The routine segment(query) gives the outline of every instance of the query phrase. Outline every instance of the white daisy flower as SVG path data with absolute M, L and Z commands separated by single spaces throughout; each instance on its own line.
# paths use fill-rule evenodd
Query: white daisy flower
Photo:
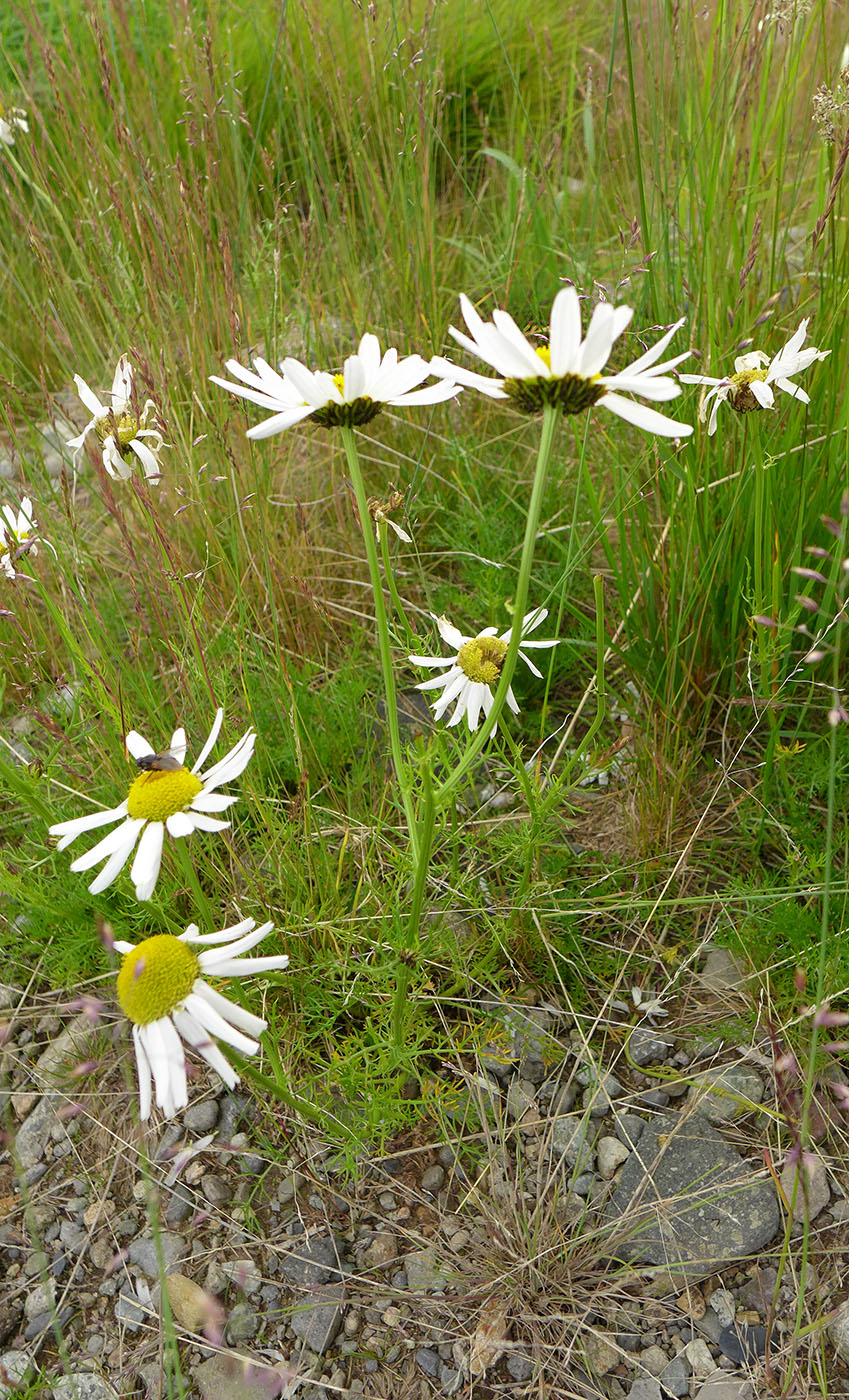
M 17 572 L 15 565 L 18 559 L 27 554 L 37 555 L 39 543 L 44 543 L 55 555 L 56 551 L 48 541 L 41 539 L 33 513 L 33 503 L 29 497 L 24 497 L 17 512 L 12 506 L 7 505 L 3 506 L 0 518 L 0 546 L 4 551 L 0 557 L 0 565 L 9 579 L 16 578 Z
M 211 375 L 212 382 L 259 405 L 274 416 L 247 431 L 248 438 L 259 439 L 284 431 L 307 417 L 322 427 L 360 427 L 370 422 L 386 406 L 414 406 L 447 400 L 460 392 L 458 385 L 441 377 L 436 383 L 424 388 L 419 387 L 431 374 L 430 365 L 416 354 L 399 360 L 397 349 L 389 348 L 382 357 L 377 337 L 367 333 L 361 339 L 357 353 L 347 357 L 341 374 L 310 370 L 298 360 L 287 357 L 280 363 L 281 375 L 261 358 L 254 358 L 254 371 L 244 368 L 235 360 L 227 360 L 227 369 L 241 384 Z
M 679 364 L 689 352 L 659 363 L 659 358 L 684 320 L 677 321 L 656 344 L 615 375 L 601 374 L 615 342 L 631 321 L 633 309 L 602 302 L 594 308 L 586 337 L 582 339 L 580 302 L 574 287 L 559 290 L 552 307 L 548 345 L 536 346 L 529 342 L 508 313 L 496 309 L 491 322 L 484 322 L 466 296 L 461 294 L 461 308 L 471 337 L 451 327 L 450 331 L 459 344 L 494 368 L 502 378 L 494 379 L 460 368 L 441 356 L 431 360 L 431 371 L 497 399 L 509 398 L 520 411 L 535 414 L 548 405 L 558 407 L 565 414 L 579 414 L 599 404 L 646 431 L 665 436 L 682 437 L 692 432 L 691 426 L 677 422 L 622 394 L 635 394 L 655 402 L 676 398 L 681 391 L 677 381 L 665 372 Z
M 80 452 L 89 433 L 93 428 L 100 443 L 104 467 L 111 477 L 126 480 L 132 475 L 135 458 L 142 464 L 146 479 L 158 479 L 161 474 L 157 456 L 164 445 L 161 433 L 148 425 L 155 420 L 156 409 L 152 400 L 147 399 L 140 413 L 134 392 L 132 367 L 124 354 L 118 362 L 110 395 L 111 405 L 103 405 L 85 381 L 78 375 L 74 376 L 78 394 L 85 407 L 94 415 L 84 430 L 66 444 L 75 450 L 75 455 Z
M 805 317 L 786 344 L 771 361 L 764 351 L 751 351 L 735 358 L 735 375 L 719 379 L 706 376 L 681 373 L 678 377 L 682 382 L 712 386 L 704 397 L 699 410 L 700 422 L 706 419 L 709 402 L 713 400 L 707 433 L 712 436 L 716 430 L 718 407 L 726 400 L 737 413 L 774 408 L 775 399 L 772 385 L 807 404 L 810 400 L 809 395 L 791 380 L 790 376 L 797 374 L 817 360 L 824 360 L 831 351 L 821 351 L 812 346 L 802 351 L 809 319 Z
M 414 665 L 445 668 L 443 674 L 421 683 L 416 688 L 423 691 L 442 689 L 433 706 L 435 719 L 439 721 L 451 704 L 456 702 L 449 726 L 458 725 L 466 715 L 470 732 L 478 728 L 481 712 L 489 716 L 511 633 L 509 628 L 498 637 L 495 628 L 487 628 L 475 637 L 464 636 L 444 617 L 434 617 L 441 637 L 456 654 L 452 658 L 413 656 L 408 658 Z M 556 640 L 526 642 L 525 638 L 543 622 L 547 615 L 547 609 L 538 609 L 524 616 L 522 627 L 522 645 L 527 648 L 551 648 L 557 644 Z M 515 715 L 520 712 L 511 687 L 507 692 L 506 703 Z M 541 673 L 520 648 L 519 655 L 536 677 L 541 678 Z
M 17 107 L 6 108 L 0 102 L 0 145 L 12 146 L 16 143 L 14 133 L 17 129 L 27 135 L 29 128 L 25 110 Z
M 203 974 L 226 977 L 286 969 L 290 960 L 287 955 L 251 958 L 240 956 L 262 941 L 275 926 L 269 921 L 256 928 L 254 919 L 249 918 L 225 930 L 202 936 L 192 923 L 180 937 L 161 933 L 145 939 L 138 945 L 116 940 L 114 948 L 124 956 L 117 978 L 117 995 L 121 1008 L 131 1022 L 139 1078 L 140 1116 L 143 1122 L 150 1117 L 153 1094 L 166 1119 L 174 1116 L 188 1101 L 184 1043 L 196 1051 L 232 1090 L 240 1078 L 213 1039 L 217 1038 L 247 1056 L 259 1050 L 257 1039 L 268 1023 L 221 995 L 203 980 Z M 210 949 L 196 954 L 192 947 L 206 946 Z
M 185 768 L 186 740 L 184 728 L 178 728 L 172 736 L 170 750 L 158 756 L 136 730 L 126 734 L 126 748 L 142 770 L 132 783 L 126 799 L 115 809 L 99 811 L 50 826 L 49 833 L 60 838 L 57 849 L 62 850 L 83 833 L 115 822 L 121 823 L 93 847 L 70 864 L 72 872 L 85 871 L 105 860 L 101 870 L 88 887 L 92 893 L 100 893 L 114 881 L 138 844 L 130 874 L 139 901 L 151 898 L 160 870 L 165 830 L 174 839 L 191 835 L 195 831 L 222 831 L 231 824 L 214 816 L 239 799 L 216 792 L 217 788 L 241 775 L 253 752 L 257 734 L 249 729 L 227 754 L 204 773 L 200 771 L 219 735 L 224 711 L 218 710 L 209 736 L 193 768 Z

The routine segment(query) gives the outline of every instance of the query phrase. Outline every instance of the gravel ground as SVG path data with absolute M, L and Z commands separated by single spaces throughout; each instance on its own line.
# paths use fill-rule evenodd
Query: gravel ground
M 196 1078 L 190 1107 L 177 1122 L 138 1129 L 127 1110 L 129 1092 L 117 1073 L 104 1074 L 80 1099 L 72 1068 L 102 1052 L 104 1033 L 84 1013 L 16 1018 L 17 989 L 0 994 L 6 1028 L 0 1068 L 0 1096 L 9 1130 L 0 1165 L 0 1400 L 28 1375 L 44 1377 L 40 1394 L 61 1400 L 168 1396 L 169 1355 L 162 1336 L 176 1333 L 187 1400 L 260 1400 L 276 1395 L 398 1397 L 583 1396 L 622 1400 L 751 1400 L 766 1393 L 766 1344 L 774 1374 L 782 1375 L 795 1326 L 798 1272 L 778 1267 L 786 1209 L 764 1156 L 775 1106 L 769 1061 L 761 1046 L 728 1046 L 626 1019 L 605 1060 L 590 1053 L 555 1006 L 489 1005 L 493 1038 L 454 1075 L 450 1112 L 406 1136 L 382 1160 L 362 1159 L 353 1174 L 332 1146 L 296 1124 L 262 1114 L 247 1095 L 228 1093 L 212 1075 Z M 790 1227 L 791 1257 L 797 1259 L 805 1209 L 811 1218 L 811 1259 L 805 1277 L 811 1319 L 838 1309 L 830 1324 L 830 1362 L 838 1395 L 849 1354 L 849 1309 L 842 1280 L 849 1214 L 844 1161 L 822 1149 Z M 734 965 L 712 954 L 704 974 L 734 985 Z M 792 1165 L 781 1182 L 792 1198 Z

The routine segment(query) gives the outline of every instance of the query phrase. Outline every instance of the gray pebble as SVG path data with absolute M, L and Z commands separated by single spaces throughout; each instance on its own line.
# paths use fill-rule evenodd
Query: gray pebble
M 247 1117 L 249 1109 L 249 1101 L 244 1095 L 228 1094 L 221 1103 L 218 1124 L 218 1136 L 220 1141 L 226 1143 L 232 1141 L 239 1123 L 242 1119 Z
M 122 1291 L 119 1295 L 115 1310 L 116 1321 L 131 1333 L 137 1332 L 146 1319 L 147 1314 L 131 1291 Z
M 743 1362 L 752 1364 L 765 1354 L 766 1340 L 766 1332 L 762 1326 L 748 1326 L 742 1323 L 723 1328 L 718 1339 L 718 1345 L 725 1356 L 735 1363 Z
M 237 1302 L 231 1311 L 226 1326 L 226 1340 L 231 1346 L 254 1337 L 258 1333 L 261 1323 L 261 1317 L 245 1302 Z
M 191 1105 L 185 1112 L 183 1116 L 183 1121 L 185 1128 L 193 1132 L 206 1133 L 212 1130 L 218 1121 L 219 1113 L 219 1105 L 215 1099 L 205 1099 Z
M 220 1176 L 210 1173 L 203 1176 L 201 1183 L 201 1190 L 206 1201 L 215 1206 L 221 1206 L 231 1200 L 233 1194 L 230 1186 L 226 1180 Z
M 690 1368 L 683 1352 L 675 1357 L 661 1373 L 660 1378 L 661 1386 L 673 1396 L 678 1397 L 687 1397 L 689 1393 L 689 1382 Z
M 158 1278 L 160 1270 L 159 1257 L 161 1251 L 163 1273 L 171 1272 L 186 1249 L 184 1238 L 175 1232 L 165 1230 L 159 1232 L 157 1238 L 146 1236 L 132 1241 L 129 1247 L 129 1260 L 150 1278 Z
M 512 1378 L 518 1382 L 525 1382 L 530 1380 L 533 1374 L 533 1366 L 530 1359 L 518 1353 L 511 1353 L 507 1360 L 507 1369 Z
M 428 1348 L 421 1347 L 416 1350 L 415 1357 L 416 1363 L 425 1374 L 431 1377 L 436 1377 L 439 1371 L 440 1365 L 440 1358 L 436 1352 Z
M 172 1192 L 168 1200 L 165 1210 L 165 1222 L 170 1225 L 180 1223 L 194 1213 L 194 1202 L 191 1193 L 183 1186 L 177 1185 Z
M 440 1374 L 439 1379 L 443 1393 L 450 1396 L 456 1394 L 463 1382 L 463 1373 L 443 1363 L 440 1368 Z
M 444 1183 L 445 1179 L 445 1172 L 443 1167 L 438 1165 L 433 1165 L 423 1172 L 421 1179 L 421 1190 L 435 1194 L 440 1190 Z
M 51 1392 L 53 1400 L 114 1400 L 115 1391 L 101 1376 L 88 1372 L 74 1371 L 63 1377 L 55 1383 Z
M 715 1290 L 710 1297 L 710 1307 L 717 1316 L 722 1327 L 728 1327 L 733 1323 L 736 1310 L 736 1301 L 733 1294 L 727 1289 L 721 1288 Z
M 650 1027 L 639 1025 L 633 1028 L 628 1037 L 628 1049 L 631 1057 L 635 1063 L 641 1066 L 659 1063 L 665 1060 L 671 1047 L 670 1041 L 659 1034 Z

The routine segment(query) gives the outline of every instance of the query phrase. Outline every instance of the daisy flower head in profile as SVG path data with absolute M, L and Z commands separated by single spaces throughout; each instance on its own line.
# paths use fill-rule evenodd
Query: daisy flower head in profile
M 506 311 L 495 310 L 492 321 L 484 322 L 468 298 L 461 294 L 461 308 L 469 335 L 450 327 L 451 336 L 467 351 L 485 361 L 501 377 L 494 379 L 463 368 L 440 356 L 431 360 L 431 370 L 495 399 L 509 399 L 519 411 L 535 415 L 550 405 L 571 416 L 599 405 L 650 433 L 679 438 L 692 432 L 692 426 L 678 422 L 626 395 L 634 395 L 653 401 L 668 401 L 681 394 L 679 383 L 667 373 L 689 355 L 689 350 L 663 362 L 659 359 L 684 319 L 671 326 L 655 345 L 614 375 L 602 373 L 614 346 L 633 318 L 632 308 L 601 302 L 594 308 L 586 336 L 582 338 L 580 300 L 574 287 L 564 287 L 557 293 L 552 307 L 548 343 L 538 346 L 529 341 Z
M 111 824 L 114 829 L 70 865 L 73 872 L 85 871 L 105 862 L 89 886 L 91 893 L 100 893 L 114 881 L 135 849 L 131 877 L 138 900 L 150 899 L 159 875 L 166 830 L 173 839 L 189 836 L 196 830 L 211 832 L 227 829 L 230 823 L 215 816 L 239 799 L 218 793 L 215 789 L 241 775 L 253 752 L 257 734 L 249 729 L 224 757 L 204 772 L 200 772 L 217 739 L 223 719 L 223 709 L 218 710 L 209 736 L 191 770 L 184 765 L 187 744 L 184 728 L 178 728 L 173 734 L 168 752 L 157 755 L 137 731 L 126 734 L 126 748 L 141 770 L 131 784 L 127 797 L 114 809 L 102 810 L 50 826 L 49 833 L 60 838 L 56 849 L 63 850 L 81 834 Z
M 185 1045 L 194 1049 L 232 1090 L 240 1079 L 215 1041 L 220 1040 L 247 1056 L 260 1049 L 257 1039 L 268 1023 L 223 996 L 206 982 L 203 976 L 232 977 L 285 969 L 290 961 L 287 954 L 253 958 L 241 956 L 266 938 L 274 926 L 270 921 L 257 927 L 252 917 L 222 931 L 201 935 L 193 923 L 180 935 L 156 934 L 135 945 L 117 940 L 113 947 L 124 956 L 117 978 L 117 997 L 122 1010 L 131 1023 L 139 1079 L 140 1117 L 145 1122 L 150 1116 L 153 1097 L 167 1119 L 188 1103 Z
M 11 505 L 4 505 L 0 517 L 0 547 L 4 551 L 0 557 L 0 565 L 9 579 L 14 579 L 17 575 L 16 562 L 26 554 L 37 555 L 39 542 L 46 544 L 55 557 L 56 551 L 49 542 L 40 538 L 34 517 L 32 499 L 24 496 L 17 511 Z
M 458 385 L 442 377 L 436 383 L 420 388 L 432 373 L 428 363 L 419 354 L 401 358 L 393 347 L 381 355 L 378 338 L 369 332 L 362 337 L 357 352 L 346 359 L 341 374 L 309 369 L 297 359 L 286 357 L 280 364 L 280 374 L 261 358 L 253 359 L 254 370 L 245 369 L 235 360 L 227 361 L 226 368 L 238 383 L 211 375 L 212 382 L 260 406 L 273 415 L 247 432 L 249 439 L 260 439 L 283 431 L 307 418 L 323 427 L 361 427 L 372 421 L 385 406 L 411 407 L 445 401 L 460 392 Z
M 808 318 L 804 318 L 785 345 L 771 361 L 765 352 L 756 350 L 738 356 L 734 361 L 735 374 L 722 378 L 682 373 L 678 376 L 682 382 L 710 386 L 702 401 L 699 411 L 699 420 L 704 421 L 711 403 L 708 434 L 713 435 L 716 430 L 718 408 L 725 401 L 738 413 L 773 408 L 775 403 L 774 386 L 806 404 L 810 402 L 809 395 L 790 379 L 816 361 L 825 359 L 831 351 L 821 351 L 813 347 L 802 349 L 807 333 Z
M 158 479 L 161 474 L 158 459 L 164 444 L 161 433 L 150 425 L 155 421 L 156 409 L 152 400 L 147 399 L 140 410 L 134 387 L 133 368 L 123 354 L 114 373 L 109 405 L 102 404 L 97 396 L 79 375 L 74 376 L 79 397 L 93 417 L 83 431 L 66 444 L 75 450 L 75 459 L 82 449 L 88 434 L 93 430 L 100 444 L 104 467 L 112 478 L 126 480 L 131 476 L 136 462 L 140 463 L 148 480 Z
M 435 617 L 440 636 L 454 654 L 450 657 L 409 656 L 410 663 L 419 666 L 443 669 L 443 673 L 419 684 L 416 688 L 422 691 L 441 690 L 433 705 L 435 720 L 441 719 L 448 708 L 454 703 L 454 710 L 448 722 L 449 727 L 459 724 L 465 715 L 470 732 L 477 729 L 481 714 L 489 715 L 509 643 L 511 632 L 509 628 L 499 636 L 494 628 L 487 628 L 474 637 L 465 636 L 444 617 Z M 550 649 L 557 644 L 556 640 L 530 641 L 525 640 L 546 618 L 548 610 L 540 608 L 523 617 L 519 655 L 534 675 L 541 679 L 541 673 L 526 655 L 524 648 Z M 507 692 L 506 704 L 515 715 L 520 712 L 511 687 Z
M 15 131 L 18 130 L 27 135 L 29 128 L 25 110 L 17 107 L 5 107 L 0 101 L 0 145 L 12 147 L 15 143 Z

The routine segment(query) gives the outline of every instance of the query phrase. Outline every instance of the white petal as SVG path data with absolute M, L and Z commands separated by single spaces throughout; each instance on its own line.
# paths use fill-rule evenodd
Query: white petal
M 600 405 L 609 409 L 625 420 L 647 431 L 661 436 L 684 437 L 692 433 L 692 425 L 677 422 L 644 405 L 608 392 L 600 401 Z
M 673 337 L 684 323 L 683 317 L 664 334 L 658 342 L 625 368 L 623 374 L 631 376 L 638 375 L 655 365 Z M 692 352 L 685 351 L 675 359 L 675 363 L 679 363 Z
M 443 616 L 435 618 L 440 635 L 449 647 L 456 652 L 467 642 L 473 639 L 464 635 Z
M 195 831 L 195 824 L 189 812 L 179 811 L 166 818 L 165 824 L 169 834 L 176 839 L 190 836 Z
M 412 663 L 419 666 L 430 667 L 440 667 L 444 668 L 452 666 L 454 662 L 453 658 L 437 657 L 427 657 L 414 655 L 410 655 L 407 659 Z
M 237 797 L 202 791 L 192 800 L 191 810 L 197 812 L 212 813 L 225 810 L 239 799 Z
M 249 729 L 224 757 L 204 774 L 202 774 L 204 791 L 209 792 L 220 784 L 230 782 L 243 772 L 253 753 L 257 736 L 255 731 Z
M 168 1016 L 139 1027 L 139 1034 L 149 1061 L 156 1093 L 156 1101 L 166 1117 L 171 1117 L 188 1102 L 184 1052 L 178 1033 Z
M 225 830 L 229 828 L 230 822 L 219 820 L 211 816 L 198 812 L 193 814 L 194 829 L 209 832 L 217 832 Z
M 464 675 L 460 667 L 456 666 L 452 666 L 450 670 L 440 676 L 434 677 L 418 684 L 416 688 L 422 691 L 428 691 L 446 687 L 452 684 L 456 678 Z
M 185 1008 L 211 1033 L 218 1039 L 231 1045 L 242 1053 L 248 1055 L 255 1054 L 259 1047 L 257 1041 L 248 1037 L 229 1023 L 219 1011 L 208 999 L 193 991 L 185 999 Z M 232 1005 L 225 997 L 220 1000 L 227 1001 L 228 1017 Z
M 172 1012 L 172 1020 L 178 1032 L 187 1044 L 193 1048 L 221 1078 L 228 1087 L 232 1089 L 239 1083 L 239 1077 L 209 1033 L 191 1014 L 183 1009 L 177 1009 Z
M 315 373 L 294 358 L 286 357 L 281 365 L 285 375 L 291 382 L 306 403 L 314 409 L 325 406 L 329 402 L 342 402 L 342 396 L 332 377 L 320 371 Z
M 105 416 L 108 410 L 102 404 L 84 380 L 79 376 L 75 374 L 74 379 L 79 397 L 85 406 L 96 418 Z
M 132 758 L 136 759 L 146 757 L 155 753 L 147 741 L 135 730 L 127 731 L 125 738 L 125 746 Z
M 211 751 L 218 737 L 223 721 L 224 709 L 219 707 L 216 712 L 210 733 L 191 771 L 197 773 L 201 768 L 205 760 Z
M 581 320 L 580 303 L 575 287 L 564 287 L 556 295 L 552 308 L 550 323 L 550 354 L 552 375 L 559 377 L 569 373 L 574 373 L 578 364 L 581 339 Z
M 385 400 L 390 406 L 415 406 L 443 402 L 456 396 L 461 390 L 458 384 L 442 378 L 438 383 L 408 392 L 402 395 L 394 396 Z
M 48 829 L 48 834 L 61 837 L 56 850 L 63 850 L 80 834 L 115 821 L 127 815 L 127 804 L 125 799 L 116 809 L 101 810 L 79 817 L 67 820 L 51 825 Z
M 712 377 L 687 373 L 680 373 L 678 377 L 682 383 L 716 386 L 728 383 L 727 378 L 714 378 Z
M 458 366 L 443 357 L 436 356 L 430 362 L 431 373 L 449 379 L 455 383 L 476 389 L 489 397 L 500 399 L 508 397 L 503 388 L 503 379 L 493 380 L 477 373 Z
M 262 423 L 250 428 L 245 435 L 252 440 L 260 440 L 280 432 L 285 431 L 299 422 L 316 410 L 310 405 L 305 406 L 280 413 Z
M 199 934 L 198 926 L 194 924 L 189 925 L 179 939 L 194 945 L 209 945 L 226 943 L 235 939 L 255 926 L 255 919 L 247 918 L 237 924 L 226 929 L 203 935 Z
M 181 765 L 185 763 L 186 748 L 187 746 L 185 728 L 179 727 L 173 732 L 169 748 L 169 752 L 178 760 Z
M 132 1032 L 136 1058 L 139 1086 L 139 1115 L 142 1122 L 147 1121 L 150 1116 L 152 1104 L 152 1078 L 150 1066 L 138 1025 L 133 1025 Z
M 77 857 L 70 865 L 71 872 L 78 873 L 86 871 L 112 855 L 116 850 L 125 846 L 129 832 L 132 846 L 140 828 L 144 824 L 144 819 L 133 819 L 128 816 L 122 824 L 116 827 L 86 852 Z
M 750 383 L 749 387 L 754 397 L 761 407 L 765 409 L 771 409 L 774 405 L 774 396 L 770 387 L 765 381 L 754 380 Z
M 140 829 L 144 824 L 144 819 L 136 819 L 131 822 L 129 818 L 127 824 L 118 830 L 123 832 L 124 839 L 88 887 L 91 893 L 97 894 L 108 887 L 122 870 L 134 846 Z
M 142 833 L 131 871 L 131 878 L 134 884 L 137 898 L 143 901 L 149 899 L 154 891 L 160 868 L 164 837 L 164 823 L 151 821 Z
M 203 1002 L 224 1017 L 233 1025 L 255 1037 L 260 1035 L 267 1027 L 266 1021 L 226 998 L 201 979 L 196 979 L 191 992 Z
M 133 378 L 133 370 L 125 355 L 122 355 L 115 370 L 111 392 L 113 412 L 121 412 L 132 396 Z
M 800 386 L 796 385 L 787 378 L 782 377 L 775 380 L 776 385 L 784 392 L 806 404 L 810 403 L 810 397 Z
M 524 376 L 534 378 L 541 376 L 549 377 L 551 373 L 550 367 L 537 353 L 535 348 L 526 338 L 509 314 L 501 310 L 496 310 L 493 314 L 493 321 L 500 335 L 510 346 L 525 366 Z
M 595 308 L 591 319 L 586 338 L 581 349 L 579 373 L 584 377 L 589 378 L 600 372 L 608 360 L 614 342 L 627 326 L 633 315 L 633 309 L 625 306 L 615 308 L 608 303 L 600 303 Z
M 139 459 L 143 467 L 146 479 L 159 478 L 162 474 L 156 457 L 147 445 L 137 436 L 130 441 L 129 446 Z
M 199 956 L 200 966 L 205 969 L 213 969 L 216 962 L 233 959 L 248 951 L 264 939 L 272 930 L 274 926 L 273 922 L 267 922 L 257 927 L 247 931 L 239 938 L 234 938 L 228 945 L 215 947 Z

